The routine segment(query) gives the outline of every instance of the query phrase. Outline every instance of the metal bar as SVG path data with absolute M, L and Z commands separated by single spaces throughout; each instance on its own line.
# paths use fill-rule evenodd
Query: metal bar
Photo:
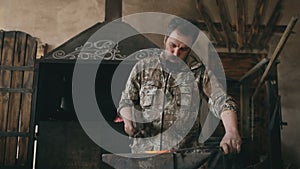
M 29 135 L 29 133 L 27 132 L 0 132 L 0 136 L 3 137 L 28 137 Z
M 255 90 L 251 99 L 251 125 L 252 129 L 251 130 L 251 135 L 253 141 L 254 139 L 254 100 L 259 90 L 264 82 L 265 82 L 266 78 L 275 62 L 279 56 L 280 52 L 282 51 L 283 47 L 287 40 L 298 19 L 298 17 L 292 17 L 286 29 L 273 53 L 271 57 L 271 59 L 266 68 L 264 73 L 261 78 Z
M 268 107 L 268 118 L 270 122 L 268 135 L 269 135 L 268 143 L 269 149 L 268 147 L 269 157 L 269 168 L 272 169 L 282 169 L 282 153 L 280 148 L 281 146 L 281 142 L 280 121 L 279 112 L 280 102 L 280 97 L 278 94 L 278 79 L 276 75 L 278 74 L 277 71 L 277 67 L 273 67 L 271 71 L 271 75 L 272 75 L 270 80 L 266 81 L 266 87 Z
M 14 70 L 19 71 L 33 71 L 34 69 L 34 67 L 32 66 L 17 66 L 19 67 L 15 66 L 12 66 L 0 65 L 0 70 L 5 70 L 16 71 Z
M 163 109 L 161 117 L 161 121 L 160 136 L 160 150 L 162 150 L 163 138 L 164 121 L 165 111 L 165 97 L 163 97 L 163 105 L 162 107 Z M 170 72 L 165 80 L 165 76 L 164 78 L 165 82 L 164 87 L 164 95 L 166 95 L 167 88 L 168 86 L 169 80 L 171 77 L 171 72 Z
M 121 17 L 122 17 L 122 0 L 105 0 L 105 21 L 107 22 L 112 21 Z
M 215 169 L 217 166 L 219 160 L 222 156 L 222 154 L 223 153 L 219 152 L 214 154 L 216 155 L 211 159 L 209 163 L 210 163 L 209 166 L 210 168 Z
M 276 97 L 276 102 L 275 107 L 273 111 L 273 115 L 272 113 L 270 122 L 269 126 L 269 129 L 270 131 L 274 129 L 276 118 L 278 114 L 279 107 L 280 101 L 279 102 L 280 98 L 280 97 L 279 95 L 277 99 Z
M 173 166 L 174 164 L 173 169 L 177 169 L 178 167 L 177 163 L 176 154 L 174 153 L 172 153 L 173 161 Z
M 25 166 L 0 166 L 0 169 L 29 169 Z
M 3 64 L 1 63 L 3 54 L 2 55 L 4 43 L 4 31 L 2 30 L 0 30 L 0 63 Z
M 0 92 L 4 92 L 15 93 L 33 93 L 33 90 L 32 89 L 18 88 L 0 88 Z
M 250 76 L 255 73 L 265 65 L 269 60 L 270 59 L 264 58 L 259 62 L 251 69 L 240 78 L 239 82 L 242 82 Z

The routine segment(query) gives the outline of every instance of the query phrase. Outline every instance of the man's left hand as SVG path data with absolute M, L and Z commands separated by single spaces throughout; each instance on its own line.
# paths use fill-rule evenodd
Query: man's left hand
M 226 154 L 232 153 L 234 154 L 239 153 L 241 150 L 241 142 L 242 144 L 241 138 L 238 132 L 226 132 L 221 142 L 220 141 L 220 146 L 223 150 L 225 155 Z

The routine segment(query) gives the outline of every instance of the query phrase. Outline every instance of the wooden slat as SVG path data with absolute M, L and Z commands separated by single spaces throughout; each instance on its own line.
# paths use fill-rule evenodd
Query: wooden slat
M 217 31 L 211 18 L 208 12 L 208 11 L 204 5 L 202 1 L 203 0 L 196 0 L 197 3 L 196 4 L 197 9 L 200 14 L 203 18 L 207 26 L 208 30 L 212 36 L 213 40 L 217 43 L 221 43 L 223 42 L 223 38 L 219 32 Z
M 208 31 L 208 27 L 207 27 L 206 23 L 201 20 L 197 20 L 189 19 L 189 21 L 197 26 L 200 30 L 204 31 Z M 274 33 L 283 33 L 286 28 L 286 25 L 275 25 L 274 28 Z M 221 23 L 217 22 L 213 22 L 212 26 L 213 25 L 215 27 L 216 31 L 224 31 L 222 27 Z M 245 32 L 251 32 L 251 30 L 252 24 L 246 24 L 245 27 Z M 234 32 L 238 31 L 237 30 L 237 25 L 233 24 L 231 26 L 231 30 Z M 258 25 L 259 29 L 262 30 L 266 29 L 266 26 L 264 25 Z
M 220 13 L 221 23 L 223 27 L 225 34 L 226 39 L 225 37 L 227 47 L 230 52 L 232 47 L 236 48 L 237 46 L 233 35 L 231 31 L 231 20 L 227 9 L 226 2 L 225 4 L 224 0 L 216 0 L 217 4 L 219 8 Z
M 21 105 L 22 103 L 21 111 L 22 109 L 20 132 L 29 132 L 30 121 L 31 111 L 32 94 L 30 93 L 24 93 L 22 94 L 22 98 Z M 35 39 L 31 37 L 28 37 L 27 42 L 26 54 L 25 59 L 25 66 L 34 66 L 35 62 L 37 46 L 37 43 Z M 27 155 L 28 151 L 32 151 L 28 149 L 28 138 L 21 138 L 19 141 L 19 157 L 18 161 L 19 165 L 25 165 L 27 161 Z M 33 83 L 34 71 L 25 71 L 24 74 L 23 86 L 22 87 L 27 89 L 32 90 L 33 86 Z
M 8 122 L 7 123 L 7 132 L 17 132 L 18 130 L 18 123 L 20 112 L 20 107 L 21 93 L 10 93 L 11 96 L 9 100 Z M 26 36 L 25 34 L 21 32 L 17 32 L 16 34 L 15 41 L 14 54 L 10 57 L 13 57 L 13 66 L 23 66 L 24 64 L 24 60 L 26 44 Z M 14 165 L 16 164 L 17 144 L 17 138 L 15 137 L 8 137 L 6 141 L 6 145 L 5 162 L 6 165 Z M 12 71 L 11 88 L 21 88 L 22 86 L 23 76 L 23 72 L 21 71 Z
M 0 34 L 3 36 L 3 44 L 1 50 L 2 55 L 1 58 L 1 65 L 10 66 L 12 65 L 12 56 L 14 52 L 14 46 L 15 32 L 4 32 Z M 7 91 L 6 93 L 0 93 L 0 122 L 1 122 L 0 126 L 0 130 L 2 131 L 6 131 L 7 127 L 7 121 L 9 106 L 10 95 Z M 6 70 L 0 70 L 0 88 L 9 88 L 11 84 L 11 72 Z M 6 140 L 3 136 L 0 140 L 0 161 L 1 159 L 0 165 L 4 165 L 6 156 L 5 154 L 6 152 L 5 148 L 6 144 Z
M 272 35 L 274 31 L 274 29 L 278 20 L 280 16 L 280 11 L 282 4 L 282 0 L 278 0 L 276 5 L 269 19 L 266 27 L 263 31 L 262 35 L 259 39 L 257 44 L 259 49 L 263 49 L 267 47 L 267 44 Z
M 246 40 L 245 38 L 246 26 L 246 9 L 245 0 L 236 0 L 237 8 L 237 18 L 236 16 L 237 22 L 235 23 L 237 23 L 236 27 L 237 33 L 237 39 L 238 47 L 239 49 L 243 48 Z
M 248 41 L 248 44 L 251 46 L 257 46 L 255 45 L 256 41 L 259 31 L 259 26 L 261 23 L 261 19 L 264 13 L 264 9 L 266 1 L 267 0 L 258 0 L 256 6 L 253 19 L 251 30 Z

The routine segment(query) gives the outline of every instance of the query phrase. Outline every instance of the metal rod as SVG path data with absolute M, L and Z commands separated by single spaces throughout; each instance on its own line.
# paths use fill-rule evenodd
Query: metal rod
M 29 133 L 27 132 L 0 132 L 0 136 L 3 137 L 28 137 L 29 135 Z
M 17 66 L 19 67 L 15 66 L 10 66 L 4 65 L 0 65 L 0 70 L 5 70 L 16 71 L 14 70 L 19 71 L 33 71 L 34 69 L 34 67 L 32 66 Z
M 33 90 L 32 89 L 20 88 L 0 88 L 0 94 L 2 92 L 17 93 L 33 93 Z
M 162 109 L 161 122 L 160 137 L 160 150 L 162 150 L 163 138 L 164 121 L 165 111 L 165 107 L 164 109 L 165 105 L 165 98 L 167 97 L 163 96 L 163 105 L 162 107 L 163 111 Z M 169 81 L 170 76 L 171 78 L 171 72 L 170 72 L 165 81 L 164 95 L 166 95 L 168 83 Z M 164 76 L 164 73 L 162 70 L 163 74 Z
M 254 139 L 254 114 L 255 116 L 254 109 L 254 100 L 259 90 L 264 82 L 265 82 L 266 78 L 270 71 L 272 67 L 278 58 L 281 51 L 282 51 L 283 47 L 292 31 L 298 19 L 297 15 L 296 17 L 292 17 L 287 27 L 275 49 L 275 50 L 272 55 L 270 61 L 267 66 L 257 86 L 251 99 L 251 137 L 253 141 Z

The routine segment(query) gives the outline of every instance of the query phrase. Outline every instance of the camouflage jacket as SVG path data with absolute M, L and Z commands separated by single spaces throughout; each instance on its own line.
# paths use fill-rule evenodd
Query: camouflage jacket
M 162 141 L 163 149 L 176 149 L 197 146 L 197 139 L 200 133 L 201 128 L 200 123 L 199 109 L 202 99 L 208 100 L 210 110 L 216 117 L 220 118 L 220 113 L 228 109 L 236 111 L 237 107 L 235 103 L 226 93 L 215 77 L 210 77 L 204 66 L 201 62 L 194 63 L 190 63 L 175 70 L 170 69 L 166 66 L 164 61 L 159 57 L 149 57 L 139 61 L 134 67 L 131 72 L 120 100 L 118 111 L 125 107 L 131 107 L 134 124 L 138 131 L 131 147 L 134 153 L 144 152 L 146 150 L 159 150 L 161 139 Z M 163 129 L 162 127 L 162 113 L 163 115 Z M 162 138 L 159 134 L 163 131 Z

